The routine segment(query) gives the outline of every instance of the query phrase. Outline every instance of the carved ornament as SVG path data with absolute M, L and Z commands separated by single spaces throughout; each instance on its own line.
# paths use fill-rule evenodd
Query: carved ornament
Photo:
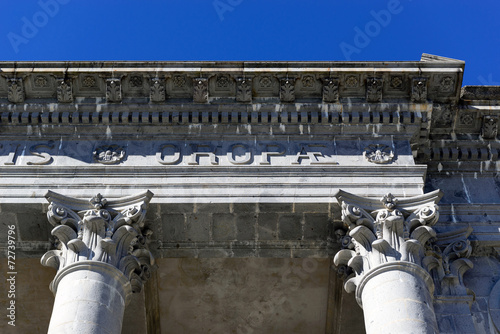
M 154 258 L 148 249 L 146 240 L 152 232 L 146 229 L 144 223 L 147 205 L 152 197 L 152 193 L 148 191 L 134 196 L 111 200 L 105 199 L 100 193 L 89 200 L 71 198 L 49 191 L 45 197 L 50 203 L 47 215 L 48 220 L 54 227 L 51 233 L 58 241 L 57 249 L 49 251 L 43 255 L 41 261 L 43 265 L 53 267 L 59 272 L 71 264 L 82 261 L 97 261 L 112 265 L 121 271 L 130 281 L 133 292 L 140 292 L 144 283 L 150 276 L 151 271 L 154 267 Z M 55 292 L 54 287 L 51 283 L 51 290 Z
M 388 164 L 392 162 L 394 158 L 394 153 L 388 145 L 373 144 L 368 146 L 363 153 L 364 158 L 372 163 L 379 164 Z

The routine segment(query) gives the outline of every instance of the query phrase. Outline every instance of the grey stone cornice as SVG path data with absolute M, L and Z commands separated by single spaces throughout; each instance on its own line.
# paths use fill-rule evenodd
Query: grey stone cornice
M 320 101 L 328 103 L 350 99 L 360 99 L 370 103 L 398 100 L 409 100 L 418 102 L 437 101 L 446 103 L 459 100 L 464 63 L 440 57 L 423 57 L 423 61 L 362 62 L 151 62 L 0 62 L 0 100 L 4 99 L 13 104 L 21 104 L 32 101 L 68 103 L 78 103 L 78 98 L 105 98 L 107 103 L 122 103 L 129 98 L 139 98 L 143 104 L 154 103 L 167 104 L 179 99 L 197 104 L 231 103 L 240 104 L 250 103 L 260 99 L 274 99 L 279 103 L 292 103 L 296 101 Z

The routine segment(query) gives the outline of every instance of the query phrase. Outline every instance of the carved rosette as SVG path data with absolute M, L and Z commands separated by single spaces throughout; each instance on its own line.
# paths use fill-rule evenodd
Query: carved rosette
M 151 78 L 150 91 L 150 98 L 151 102 L 164 102 L 166 99 L 166 93 L 164 81 L 159 78 L 153 78 L 152 80 Z
M 71 264 L 83 261 L 96 261 L 109 264 L 117 268 L 129 279 L 133 292 L 140 292 L 144 283 L 150 276 L 151 271 L 154 267 L 154 259 L 147 246 L 146 240 L 151 234 L 150 230 L 145 229 L 144 222 L 147 205 L 154 194 L 148 191 L 134 196 L 108 201 L 99 194 L 88 200 L 71 198 L 49 191 L 45 197 L 50 203 L 47 215 L 49 221 L 54 227 L 51 233 L 58 239 L 58 249 L 49 251 L 42 256 L 41 263 L 45 266 L 53 267 L 60 272 Z M 51 290 L 55 292 L 55 288 L 51 283 Z
M 339 82 L 338 78 L 328 78 L 324 80 L 323 91 L 323 102 L 329 103 L 338 102 L 339 98 Z
M 252 79 L 250 78 L 239 78 L 238 77 L 237 82 L 236 101 L 241 102 L 251 102 L 252 100 Z
M 281 102 L 294 102 L 295 98 L 295 88 L 294 79 L 288 78 L 284 78 L 280 80 L 280 98 Z
M 24 102 L 25 97 L 25 93 L 23 84 L 23 80 L 20 78 L 13 78 L 7 80 L 8 86 L 8 101 L 14 103 L 20 103 Z
M 73 97 L 71 81 L 69 80 L 68 80 L 61 79 L 57 80 L 57 96 L 58 102 L 63 103 L 69 103 L 73 102 Z
M 197 78 L 193 79 L 193 101 L 196 103 L 207 103 L 208 101 L 208 82 L 207 78 Z
M 366 98 L 367 102 L 378 102 L 382 101 L 382 97 L 383 79 L 379 78 L 367 78 L 366 85 Z
M 385 263 L 399 261 L 410 262 L 422 267 L 422 260 L 429 245 L 429 241 L 436 237 L 436 233 L 432 227 L 437 221 L 439 216 L 437 203 L 442 195 L 438 190 L 425 195 L 397 200 L 393 195 L 388 194 L 379 201 L 356 196 L 340 190 L 336 195 L 342 209 L 342 219 L 349 232 L 352 241 L 354 245 L 354 250 L 344 249 L 337 253 L 334 260 L 336 266 L 346 265 L 352 268 L 354 273 L 345 283 L 345 287 L 348 292 L 354 291 L 367 272 Z
M 422 103 L 426 102 L 427 98 L 427 78 L 413 78 L 412 80 L 411 93 L 411 98 L 412 102 Z
M 107 102 L 120 102 L 122 101 L 122 97 L 121 80 L 116 78 L 112 78 L 114 79 L 107 79 L 106 82 L 106 96 Z

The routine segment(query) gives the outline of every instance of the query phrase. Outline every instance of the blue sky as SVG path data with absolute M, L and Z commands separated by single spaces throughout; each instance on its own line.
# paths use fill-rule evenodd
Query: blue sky
M 32 61 L 37 60 L 289 60 L 365 61 L 419 60 L 422 53 L 430 53 L 466 61 L 464 85 L 500 85 L 500 19 L 500 0 L 468 0 L 284 0 L 115 0 L 2 0 L 2 19 L 0 23 L 0 60 Z

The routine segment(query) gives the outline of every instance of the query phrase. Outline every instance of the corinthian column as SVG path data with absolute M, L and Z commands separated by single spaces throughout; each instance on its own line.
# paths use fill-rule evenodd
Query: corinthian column
M 50 203 L 47 215 L 49 222 L 54 226 L 52 233 L 58 240 L 58 249 L 47 252 L 40 261 L 43 265 L 55 268 L 57 272 L 49 287 L 55 295 L 54 306 L 48 332 L 52 334 L 59 333 L 101 333 L 120 334 L 124 311 L 132 293 L 141 291 L 143 284 L 149 277 L 151 268 L 155 261 L 146 246 L 145 238 L 149 232 L 144 231 L 144 219 L 147 205 L 153 195 L 150 191 L 134 196 L 108 201 L 99 194 L 89 200 L 71 198 L 49 191 L 46 196 Z
M 418 197 L 397 199 L 389 193 L 380 201 L 360 197 L 341 191 L 336 196 L 342 208 L 342 219 L 349 231 L 349 235 L 354 245 L 354 250 L 344 249 L 337 253 L 334 259 L 335 266 L 345 265 L 352 268 L 353 272 L 344 285 L 348 292 L 355 292 L 357 302 L 364 309 L 366 333 L 439 333 L 433 305 L 434 285 L 433 279 L 423 264 L 423 260 L 426 256 L 426 248 L 431 240 L 435 238 L 436 234 L 432 227 L 438 220 L 438 210 L 437 203 L 441 197 L 441 193 L 436 191 Z

